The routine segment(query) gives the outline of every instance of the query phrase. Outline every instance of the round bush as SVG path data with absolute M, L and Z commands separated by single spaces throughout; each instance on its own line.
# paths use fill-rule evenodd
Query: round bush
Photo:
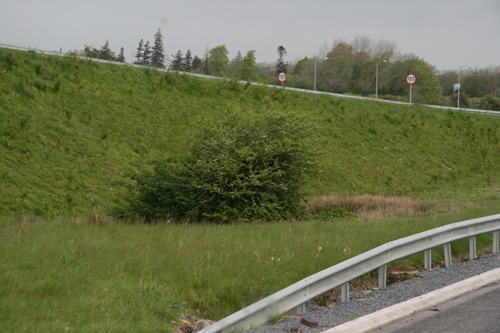
M 228 222 L 258 220 L 279 220 L 297 217 L 304 213 L 300 200 L 307 173 L 313 171 L 316 152 L 311 137 L 314 129 L 308 123 L 292 114 L 266 110 L 262 115 L 250 117 L 232 113 L 225 119 L 202 131 L 190 148 L 188 156 L 180 159 L 155 160 L 152 164 L 152 171 L 139 173 L 132 175 L 134 182 L 129 188 L 126 198 L 127 205 L 124 211 L 124 215 L 141 217 L 147 220 L 170 217 L 176 220 Z

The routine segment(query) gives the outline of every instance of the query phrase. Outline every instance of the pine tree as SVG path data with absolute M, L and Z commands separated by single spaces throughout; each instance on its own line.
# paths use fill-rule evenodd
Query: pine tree
M 202 62 L 203 67 L 203 71 L 205 75 L 210 75 L 211 73 L 210 74 L 209 57 L 209 53 L 208 48 L 205 52 L 204 57 L 203 64 Z
M 125 62 L 124 49 L 124 47 L 121 47 L 119 55 L 115 58 L 115 61 L 121 62 Z
M 174 55 L 172 55 L 173 61 L 172 59 L 170 69 L 179 71 L 183 70 L 183 56 L 181 51 L 179 49 L 178 52 Z
M 139 45 L 137 49 L 136 56 L 135 54 L 136 59 L 135 63 L 137 64 L 141 64 L 143 63 L 144 49 L 144 41 L 142 38 L 139 43 Z
M 287 71 L 286 64 L 285 64 L 283 59 L 286 54 L 287 53 L 285 48 L 283 46 L 279 46 L 277 49 L 277 51 L 279 55 L 279 59 L 277 60 L 276 69 L 276 73 L 284 72 L 286 73 Z
M 152 52 L 150 48 L 150 43 L 151 42 L 147 41 L 144 46 L 143 60 L 142 64 L 148 66 L 151 64 L 151 54 Z
M 184 58 L 182 65 L 185 71 L 189 72 L 191 71 L 193 66 L 192 65 L 193 60 L 191 55 L 191 51 L 188 49 Z
M 99 52 L 99 58 L 105 60 L 113 60 L 114 56 L 114 54 L 115 53 L 111 52 L 109 45 L 109 41 L 105 41 L 107 42 L 102 46 L 100 51 Z
M 160 68 L 165 68 L 164 61 L 164 55 L 163 38 L 160 27 L 157 32 L 154 37 L 155 37 L 155 41 L 152 49 L 151 64 L 152 66 Z
M 235 59 L 237 60 L 241 60 L 243 59 L 242 54 L 240 49 L 237 54 Z
M 191 66 L 192 64 L 192 69 L 193 71 L 201 67 L 201 66 L 203 62 L 196 54 L 194 57 Z

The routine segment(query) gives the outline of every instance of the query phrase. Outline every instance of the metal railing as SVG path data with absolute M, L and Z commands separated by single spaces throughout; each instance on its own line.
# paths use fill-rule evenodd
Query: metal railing
M 446 267 L 452 266 L 451 251 L 451 242 L 469 238 L 470 254 L 470 260 L 476 259 L 476 237 L 482 234 L 493 233 L 493 253 L 499 252 L 500 213 L 499 214 L 447 225 L 390 242 L 385 244 L 312 275 L 253 304 L 231 315 L 200 331 L 204 333 L 232 331 L 238 331 L 260 326 L 267 323 L 272 316 L 285 313 L 295 308 L 299 313 L 304 310 L 304 303 L 311 299 L 337 287 L 341 286 L 342 292 L 342 301 L 349 301 L 349 282 L 365 274 L 378 269 L 379 273 L 379 288 L 386 288 L 386 265 L 394 261 L 417 253 L 424 252 L 425 269 L 431 269 L 431 252 L 434 247 L 444 246 L 445 263 Z

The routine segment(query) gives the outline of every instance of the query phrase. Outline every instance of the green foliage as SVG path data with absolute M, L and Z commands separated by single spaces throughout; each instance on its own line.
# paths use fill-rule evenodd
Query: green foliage
M 392 95 L 409 96 L 410 89 L 408 84 L 406 83 L 405 78 L 409 73 L 414 73 L 417 77 L 417 81 L 413 87 L 413 101 L 418 103 L 431 104 L 439 104 L 443 91 L 438 78 L 434 72 L 432 67 L 423 60 L 418 58 L 411 58 L 403 61 L 399 61 L 392 65 L 389 87 L 381 89 L 382 93 L 387 92 Z
M 216 123 L 201 133 L 193 143 L 188 157 L 181 159 L 161 160 L 153 162 L 153 171 L 134 174 L 131 178 L 137 182 L 130 186 L 125 214 L 151 219 L 171 216 L 176 219 L 203 220 L 230 222 L 241 220 L 281 220 L 300 216 L 303 212 L 303 208 L 300 204 L 306 174 L 313 170 L 315 149 L 309 139 L 312 133 L 312 126 L 293 114 L 279 113 L 275 111 L 266 111 L 258 117 L 249 118 L 233 113 L 229 114 L 225 120 Z
M 500 111 L 500 98 L 497 98 L 490 94 L 488 94 L 481 98 L 478 106 L 480 109 L 489 110 L 493 110 Z
M 229 60 L 228 55 L 229 53 L 225 45 L 221 45 L 214 48 L 209 51 L 209 55 L 208 62 L 210 73 L 217 76 L 225 77 L 229 68 Z
M 321 210 L 317 215 L 318 218 L 322 220 L 327 220 L 327 221 L 331 220 L 340 219 L 352 219 L 357 217 L 357 214 L 348 211 L 341 207 L 329 207 L 331 208 L 326 208 Z
M 27 212 L 45 216 L 92 214 L 105 214 L 114 202 L 123 200 L 124 188 L 116 186 L 133 170 L 148 169 L 144 162 L 156 159 L 184 158 L 200 135 L 199 129 L 225 118 L 230 110 L 249 119 L 262 117 L 263 110 L 274 110 L 279 114 L 290 112 L 318 129 L 311 135 L 317 140 L 316 149 L 322 152 L 317 158 L 323 172 L 304 176 L 306 197 L 333 193 L 342 194 L 376 193 L 418 196 L 446 189 L 456 193 L 465 193 L 471 188 L 497 185 L 500 180 L 495 166 L 500 164 L 500 117 L 435 110 L 416 105 L 406 106 L 299 93 L 225 80 L 210 80 L 192 76 L 83 60 L 72 54 L 60 57 L 0 49 L 0 215 L 13 215 Z M 29 204 L 29 209 L 22 204 L 25 199 Z M 461 105 L 466 102 L 461 95 Z
M 179 49 L 178 52 L 174 55 L 172 55 L 172 59 L 170 62 L 171 64 L 170 69 L 178 71 L 180 71 L 184 69 L 183 64 L 183 56 L 181 51 Z
M 193 60 L 190 49 L 188 49 L 185 56 L 182 61 L 182 66 L 185 71 L 189 72 L 194 68 L 193 64 Z
M 162 33 L 160 28 L 159 28 L 156 33 L 154 37 L 154 44 L 152 48 L 151 63 L 153 67 L 161 68 L 165 68 L 164 61 L 164 53 L 163 38 Z
M 96 48 L 89 45 L 85 45 L 84 51 L 83 51 L 86 57 L 93 58 L 101 59 L 111 61 L 121 62 L 125 62 L 124 50 L 123 46 L 120 50 L 119 56 L 115 56 L 115 53 L 111 51 L 109 41 L 106 41 L 104 45 L 102 46 L 100 50 L 97 50 Z
M 243 80 L 252 81 L 256 80 L 257 64 L 254 50 L 250 50 L 252 51 L 248 51 L 246 55 L 243 59 L 241 65 L 238 69 L 238 77 Z

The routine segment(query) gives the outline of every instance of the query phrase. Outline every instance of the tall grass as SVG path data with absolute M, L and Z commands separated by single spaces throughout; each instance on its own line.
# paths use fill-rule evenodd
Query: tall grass
M 274 292 L 310 275 L 387 242 L 449 223 L 494 213 L 497 206 L 490 205 L 446 216 L 441 214 L 422 217 L 381 219 L 372 221 L 362 218 L 327 222 L 321 221 L 223 225 L 203 225 L 159 223 L 153 225 L 129 224 L 104 217 L 66 218 L 46 219 L 33 217 L 15 218 L 11 216 L 0 220 L 0 310 L 0 326 L 7 331 L 149 331 L 172 330 L 180 314 L 189 314 L 204 318 L 219 319 Z M 399 266 L 423 267 L 423 253 L 394 263 Z M 455 255 L 468 252 L 468 242 L 457 242 L 452 248 Z M 441 265 L 443 258 L 441 248 L 433 253 L 434 265 Z M 491 235 L 477 240 L 480 247 L 491 246 Z
M 340 207 L 349 212 L 355 213 L 370 220 L 392 217 L 412 217 L 419 216 L 431 210 L 431 204 L 419 199 L 414 199 L 406 197 L 398 197 L 379 195 L 373 195 L 363 194 L 365 195 L 349 196 L 332 195 L 313 197 L 307 203 L 307 209 L 310 213 L 315 214 L 320 213 L 323 209 Z

